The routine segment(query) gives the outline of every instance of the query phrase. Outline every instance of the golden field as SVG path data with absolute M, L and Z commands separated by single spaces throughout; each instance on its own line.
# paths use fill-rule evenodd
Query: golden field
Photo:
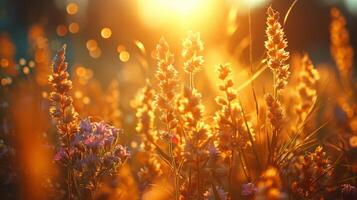
M 176 200 L 254 200 L 303 199 L 310 200 L 335 199 L 350 200 L 357 199 L 357 96 L 354 53 L 356 39 L 353 34 L 356 27 L 352 2 L 320 4 L 301 0 L 282 1 L 252 0 L 178 0 L 92 1 L 83 0 L 42 2 L 35 0 L 26 3 L 5 1 L 0 11 L 0 199 L 71 199 Z M 321 6 L 321 13 L 314 13 L 315 6 Z M 16 9 L 14 19 L 9 12 Z

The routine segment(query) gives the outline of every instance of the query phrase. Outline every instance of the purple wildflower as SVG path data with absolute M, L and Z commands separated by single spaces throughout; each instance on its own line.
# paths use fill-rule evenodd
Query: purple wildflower
M 74 155 L 74 154 L 76 150 L 77 149 L 71 148 L 68 150 L 68 148 L 62 147 L 60 148 L 59 148 L 55 155 L 53 159 L 55 160 L 53 161 L 63 161 L 68 160 L 70 156 Z
M 119 145 L 116 150 L 115 155 L 116 156 L 120 158 L 122 160 L 126 160 L 126 159 L 130 158 L 130 152 L 124 147 L 120 145 Z
M 85 120 L 81 120 L 80 125 L 80 131 L 83 132 L 92 132 L 92 125 L 89 119 L 83 119 Z
M 209 149 L 208 150 L 211 158 L 218 159 L 218 157 L 220 153 L 218 149 L 213 145 L 210 145 Z
M 248 184 L 243 184 L 242 186 L 242 190 L 241 195 L 245 197 L 249 197 L 253 196 L 258 192 L 258 188 L 252 183 L 246 183 Z
M 116 142 L 121 132 L 120 130 L 116 128 L 106 124 L 103 122 L 90 122 L 90 120 L 86 119 L 81 121 L 80 130 L 80 131 L 76 138 L 74 143 L 78 145 L 84 145 L 86 149 L 87 148 L 94 149 L 92 150 L 103 148 L 107 148 L 109 147 Z
M 80 127 L 79 132 L 74 135 L 70 144 L 70 149 L 69 153 L 65 148 L 60 148 L 56 154 L 54 160 L 64 162 L 64 163 L 69 161 L 73 163 L 78 172 L 77 176 L 89 186 L 93 184 L 100 176 L 110 175 L 116 172 L 117 168 L 124 163 L 125 160 L 130 157 L 130 154 L 125 147 L 119 144 L 119 136 L 122 132 L 121 130 L 102 122 L 91 122 L 90 119 L 85 119 L 80 121 Z

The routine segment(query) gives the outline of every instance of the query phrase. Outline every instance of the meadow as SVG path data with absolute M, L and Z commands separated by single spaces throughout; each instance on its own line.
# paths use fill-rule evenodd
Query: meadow
M 123 63 L 135 62 L 137 67 L 122 67 L 120 75 L 113 78 L 102 76 L 114 72 L 104 66 L 95 69 L 67 61 L 82 55 L 70 41 L 52 43 L 43 24 L 32 24 L 26 32 L 30 58 L 16 59 L 16 44 L 7 33 L 0 33 L 0 199 L 65 199 L 182 200 L 260 200 L 297 199 L 316 200 L 331 199 L 352 200 L 357 199 L 357 95 L 355 72 L 354 51 L 348 27 L 357 25 L 348 23 L 342 10 L 334 6 L 329 7 L 328 46 L 330 65 L 320 65 L 308 51 L 300 51 L 290 48 L 289 39 L 299 32 L 287 32 L 289 19 L 300 2 L 296 0 L 282 11 L 269 4 L 263 6 L 265 13 L 263 22 L 251 21 L 255 9 L 247 8 L 246 35 L 233 49 L 234 55 L 225 60 L 227 53 L 210 41 L 206 43 L 204 34 L 194 30 L 185 30 L 184 37 L 174 41 L 171 37 L 165 38 L 165 32 L 151 41 L 153 45 L 135 39 L 130 46 L 117 46 L 117 57 Z M 93 59 L 100 59 L 107 49 L 94 39 L 85 39 L 85 52 Z M 68 27 L 63 25 L 56 26 L 56 38 L 81 31 L 79 23 L 71 22 Z M 226 28 L 230 38 L 241 29 L 236 24 L 234 12 L 229 12 Z M 80 7 L 73 2 L 66 4 L 67 15 L 75 16 Z M 262 24 L 264 42 L 254 40 L 256 24 Z M 114 31 L 108 27 L 100 30 L 101 39 L 110 40 Z M 261 48 L 258 52 L 253 44 Z

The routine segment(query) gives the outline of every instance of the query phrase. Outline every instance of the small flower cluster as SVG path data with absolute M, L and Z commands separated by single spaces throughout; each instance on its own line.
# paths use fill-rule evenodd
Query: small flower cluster
M 246 125 L 242 116 L 242 110 L 240 105 L 238 101 L 237 92 L 233 87 L 234 85 L 233 80 L 228 76 L 231 76 L 231 67 L 229 64 L 219 65 L 217 69 L 219 79 L 224 83 L 219 85 L 219 89 L 223 92 L 225 96 L 219 96 L 216 98 L 216 102 L 219 106 L 220 110 L 216 112 L 214 119 L 215 119 L 217 125 L 216 126 L 217 146 L 220 151 L 230 156 L 232 149 L 243 148 L 243 149 L 247 147 L 249 143 L 249 133 L 253 134 L 252 129 L 248 130 Z
M 86 188 L 94 189 L 98 185 L 97 181 L 106 176 L 111 175 L 116 172 L 117 168 L 123 164 L 130 156 L 130 154 L 126 149 L 126 148 L 119 144 L 119 137 L 123 131 L 114 127 L 108 125 L 103 122 L 93 122 L 89 119 L 85 119 L 80 122 L 80 129 L 78 133 L 76 133 L 71 142 L 71 146 L 67 147 L 61 147 L 55 156 L 54 160 L 68 165 L 70 162 L 74 169 L 74 174 L 78 182 L 86 186 Z
M 270 94 L 269 94 L 267 95 L 266 96 L 266 102 L 268 110 L 268 118 L 272 126 L 272 130 L 273 134 L 278 134 L 282 131 L 284 123 L 284 111 L 283 111 L 281 103 Z
M 258 191 L 258 188 L 252 183 L 246 183 L 248 184 L 243 184 L 242 186 L 242 190 L 241 195 L 246 198 L 249 199 L 254 199 L 254 198 Z
M 271 152 L 270 154 L 274 157 L 276 153 L 276 147 L 278 146 L 279 138 L 281 138 L 281 133 L 284 127 L 284 111 L 281 104 L 278 99 L 275 99 L 271 94 L 267 94 L 265 98 L 268 112 L 267 118 L 268 118 L 272 128 L 272 137 L 270 146 Z M 269 156 L 269 161 L 273 161 L 271 156 Z
M 304 156 L 300 156 L 293 164 L 293 176 L 294 180 L 292 183 L 292 190 L 295 194 L 301 198 L 314 199 L 320 199 L 322 196 L 322 191 L 327 191 L 327 187 L 332 174 L 331 167 L 331 162 L 321 146 L 318 146 L 315 151 L 311 153 Z
M 318 81 L 320 78 L 319 73 L 314 67 L 312 63 L 312 62 L 307 54 L 304 54 L 301 61 L 302 70 L 299 75 L 299 83 L 297 87 L 297 89 L 299 97 L 298 106 L 297 104 L 296 109 L 298 116 L 298 123 L 300 123 L 304 121 L 311 110 L 317 98 L 317 85 Z
M 183 116 L 183 120 L 186 124 L 184 126 L 188 129 L 196 129 L 198 125 L 200 120 L 202 120 L 203 114 L 203 106 L 201 102 L 201 94 L 195 89 L 191 89 L 185 86 L 183 92 L 183 96 L 180 100 L 179 105 L 180 105 L 179 109 Z
M 202 66 L 204 62 L 203 57 L 199 54 L 203 51 L 204 47 L 203 43 L 200 38 L 200 34 L 198 33 L 194 33 L 190 32 L 187 38 L 183 41 L 183 45 L 182 56 L 185 60 L 184 64 L 184 68 L 185 72 L 194 74 L 199 71 Z

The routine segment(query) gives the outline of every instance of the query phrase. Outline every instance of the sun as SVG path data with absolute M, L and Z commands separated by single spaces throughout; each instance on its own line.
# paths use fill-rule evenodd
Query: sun
M 212 4 L 212 0 L 138 0 L 138 8 L 142 21 L 146 24 L 150 26 L 159 26 L 165 24 L 175 23 L 186 24 L 192 24 L 203 18 L 201 17 L 207 15 L 211 14 L 208 11 Z
M 203 1 L 204 0 L 169 0 L 171 1 L 163 0 L 157 0 L 158 5 L 165 9 L 171 10 L 171 11 L 183 16 L 188 15 L 190 15 L 194 10 L 199 8 L 202 5 Z

